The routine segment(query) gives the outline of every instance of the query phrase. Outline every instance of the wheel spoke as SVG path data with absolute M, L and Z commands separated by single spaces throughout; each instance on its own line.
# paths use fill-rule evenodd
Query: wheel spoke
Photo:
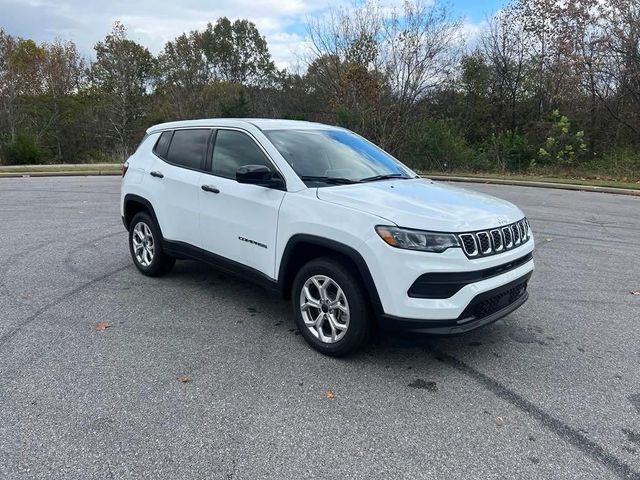
M 340 311 L 344 314 L 348 314 L 349 313 L 347 307 L 341 304 L 338 304 L 333 307 L 333 308 Z
M 329 321 L 333 328 L 334 328 L 341 331 L 346 330 L 348 326 L 346 323 L 340 323 L 333 313 L 329 313 L 328 316 Z
M 328 290 L 330 286 L 335 283 L 333 281 L 327 278 L 328 279 L 325 279 L 322 285 L 321 294 L 323 300 L 330 300 L 328 294 Z
M 313 276 L 312 281 L 313 285 L 315 286 L 320 296 L 320 300 L 325 300 L 325 296 L 323 288 L 323 284 L 321 284 L 319 279 Z
M 326 342 L 326 338 L 327 338 L 324 334 L 323 330 L 323 326 L 326 318 L 326 315 L 321 312 L 320 313 L 316 319 L 314 328 L 317 334 L 317 336 L 321 341 Z
M 330 326 L 331 330 L 331 341 L 334 342 L 336 341 L 337 331 L 335 324 L 335 323 L 328 314 L 327 316 L 328 322 Z
M 303 318 L 306 326 L 310 328 L 315 328 L 322 314 L 322 312 L 320 312 L 320 314 L 314 318 L 309 315 L 303 315 Z
M 316 308 L 320 308 L 320 299 L 315 298 L 311 293 L 308 286 L 305 286 L 303 289 L 304 297 L 305 295 L 306 302 L 311 303 L 312 301 L 315 305 L 313 306 Z
M 301 309 L 303 310 L 307 310 L 311 308 L 319 309 L 321 308 L 319 303 L 314 300 L 309 300 L 302 305 L 301 304 Z

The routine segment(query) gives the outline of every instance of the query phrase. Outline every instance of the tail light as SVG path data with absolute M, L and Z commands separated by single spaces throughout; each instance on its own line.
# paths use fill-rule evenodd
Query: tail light
M 129 166 L 128 162 L 124 162 L 121 166 L 121 170 L 122 176 L 123 178 L 127 172 Z

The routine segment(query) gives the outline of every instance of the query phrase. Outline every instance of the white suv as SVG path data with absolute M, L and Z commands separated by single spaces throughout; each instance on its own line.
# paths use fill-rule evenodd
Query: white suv
M 534 242 L 528 221 L 517 207 L 503 200 L 424 179 L 367 140 L 347 130 L 310 122 L 257 119 L 215 119 L 166 123 L 151 127 L 137 150 L 123 166 L 121 214 L 129 235 L 130 252 L 137 268 L 145 275 L 156 276 L 168 273 L 177 259 L 197 259 L 257 282 L 292 300 L 297 325 L 309 345 L 328 355 L 344 355 L 361 346 L 373 328 L 440 334 L 460 333 L 485 325 L 512 312 L 527 300 L 527 283 L 532 273 Z

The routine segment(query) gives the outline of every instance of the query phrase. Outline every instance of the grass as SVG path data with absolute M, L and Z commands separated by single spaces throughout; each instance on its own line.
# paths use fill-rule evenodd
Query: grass
M 431 176 L 435 177 L 440 176 L 456 176 L 483 179 L 495 179 L 521 181 L 528 181 L 589 186 L 618 188 L 640 190 L 640 181 L 636 182 L 627 181 L 612 179 L 607 179 L 597 178 L 593 179 L 584 177 L 558 177 L 543 175 L 494 174 L 490 173 L 485 174 L 462 172 L 447 173 L 437 172 L 424 172 L 423 174 L 428 177 Z
M 121 168 L 121 164 L 117 163 L 97 163 L 95 164 L 67 164 L 45 165 L 31 165 L 9 166 L 0 166 L 0 174 L 5 173 L 44 173 L 49 172 L 53 173 L 68 172 L 94 172 L 98 171 L 103 172 L 119 172 Z
M 542 182 L 616 188 L 640 190 L 640 181 L 637 182 L 613 179 L 594 178 L 563 176 L 536 175 L 532 174 L 508 174 L 488 173 L 484 174 L 464 172 L 453 172 L 449 173 L 437 172 L 421 172 L 426 176 L 456 176 L 483 179 L 493 179 Z M 25 174 L 36 173 L 89 172 L 100 172 L 104 173 L 119 172 L 121 167 L 119 163 L 97 163 L 95 164 L 67 164 L 43 165 L 0 166 L 0 176 L 4 173 L 21 173 Z

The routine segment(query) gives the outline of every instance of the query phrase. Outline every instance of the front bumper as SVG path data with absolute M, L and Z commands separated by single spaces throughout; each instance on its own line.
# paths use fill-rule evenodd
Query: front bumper
M 406 332 L 436 335 L 453 335 L 467 332 L 492 323 L 514 311 L 525 303 L 528 299 L 527 284 L 533 272 L 529 273 L 518 279 L 496 288 L 483 293 L 474 298 L 458 318 L 447 320 L 425 320 L 402 318 L 386 314 L 380 315 L 380 325 L 382 330 L 388 332 Z
M 533 239 L 518 247 L 501 254 L 469 260 L 460 248 L 450 249 L 443 253 L 433 253 L 404 250 L 390 247 L 376 235 L 367 240 L 358 248 L 369 268 L 380 302 L 376 312 L 384 324 L 398 324 L 396 329 L 425 330 L 446 333 L 469 330 L 491 322 L 509 313 L 525 302 L 527 298 L 521 298 L 497 312 L 460 322 L 470 317 L 465 310 L 486 295 L 496 294 L 508 285 L 516 285 L 523 279 L 528 280 L 535 267 L 531 254 L 535 248 Z

